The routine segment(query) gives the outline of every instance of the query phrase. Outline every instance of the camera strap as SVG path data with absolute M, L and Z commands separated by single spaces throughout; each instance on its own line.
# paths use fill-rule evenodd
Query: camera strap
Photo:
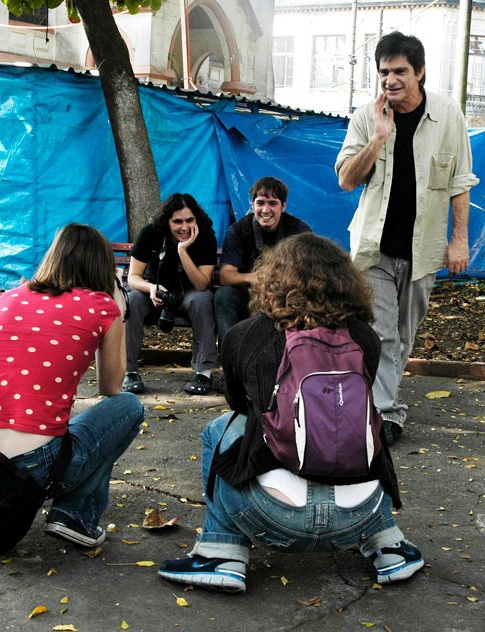
M 162 264 L 166 258 L 167 252 L 167 237 L 165 237 L 163 241 L 161 249 L 159 255 L 159 262 L 157 271 L 156 282 L 156 291 L 159 292 L 160 273 Z M 182 263 L 179 263 L 177 267 L 177 276 L 181 293 L 183 294 L 184 290 L 180 276 L 183 269 Z M 170 291 L 171 288 L 166 288 Z

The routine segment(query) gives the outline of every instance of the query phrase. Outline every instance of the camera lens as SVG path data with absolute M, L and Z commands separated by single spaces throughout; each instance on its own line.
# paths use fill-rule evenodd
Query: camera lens
M 162 332 L 166 333 L 170 333 L 174 326 L 174 315 L 166 309 L 163 309 L 160 316 L 158 323 L 158 327 Z

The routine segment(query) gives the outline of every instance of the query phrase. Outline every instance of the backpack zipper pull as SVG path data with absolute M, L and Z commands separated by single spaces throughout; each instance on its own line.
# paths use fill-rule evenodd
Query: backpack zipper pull
M 294 423 L 295 423 L 300 427 L 301 427 L 299 419 L 299 403 L 300 391 L 298 391 L 295 396 L 293 403 L 294 407 Z

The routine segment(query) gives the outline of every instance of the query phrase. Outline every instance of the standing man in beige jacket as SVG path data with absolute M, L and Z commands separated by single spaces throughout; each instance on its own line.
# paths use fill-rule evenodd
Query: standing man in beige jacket
M 472 158 L 465 120 L 458 105 L 450 99 L 425 90 L 425 54 L 421 40 L 393 31 L 379 40 L 375 54 L 382 92 L 376 100 L 360 108 L 354 113 L 342 148 L 337 158 L 336 170 L 341 188 L 348 192 L 365 183 L 358 208 L 350 225 L 352 259 L 364 273 L 373 291 L 374 327 L 382 341 L 382 353 L 374 388 L 375 403 L 383 417 L 386 436 L 390 446 L 401 437 L 408 406 L 398 401 L 398 387 L 413 344 L 416 331 L 426 314 L 436 272 L 446 264 L 450 275 L 457 275 L 467 267 L 469 260 L 468 237 L 469 189 L 479 182 L 472 172 Z M 447 239 L 449 203 L 452 209 L 452 230 L 449 244 Z

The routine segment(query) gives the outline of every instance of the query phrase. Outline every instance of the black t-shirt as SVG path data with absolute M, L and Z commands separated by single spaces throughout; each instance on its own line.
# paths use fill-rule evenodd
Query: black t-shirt
M 240 220 L 229 227 L 225 237 L 222 250 L 221 265 L 228 264 L 237 268 L 239 272 L 246 273 L 252 270 L 255 260 L 260 254 L 257 250 L 253 227 L 252 227 L 254 215 L 251 211 Z M 283 228 L 283 235 L 279 236 L 278 230 L 272 232 L 261 230 L 263 242 L 265 248 L 271 248 L 275 246 L 279 238 L 281 238 L 305 232 L 311 232 L 311 228 L 304 222 L 286 212 L 281 215 L 280 221 Z
M 131 257 L 148 264 L 144 276 L 150 283 L 156 283 L 160 261 L 159 256 L 164 240 L 164 233 L 150 223 L 141 230 L 131 252 Z M 177 291 L 191 289 L 193 286 L 182 267 L 175 243 L 170 234 L 166 240 L 166 253 L 161 265 L 158 279 L 159 283 L 169 290 Z M 213 229 L 199 226 L 199 234 L 196 241 L 186 250 L 197 267 L 204 265 L 217 265 L 217 242 Z
M 396 139 L 394 149 L 394 160 L 392 182 L 385 223 L 380 245 L 380 251 L 389 256 L 402 258 L 411 261 L 412 257 L 412 244 L 414 225 L 416 214 L 416 180 L 413 147 L 413 137 L 424 112 L 425 104 L 425 93 L 419 106 L 413 111 L 406 113 L 394 112 L 394 120 L 396 127 Z

